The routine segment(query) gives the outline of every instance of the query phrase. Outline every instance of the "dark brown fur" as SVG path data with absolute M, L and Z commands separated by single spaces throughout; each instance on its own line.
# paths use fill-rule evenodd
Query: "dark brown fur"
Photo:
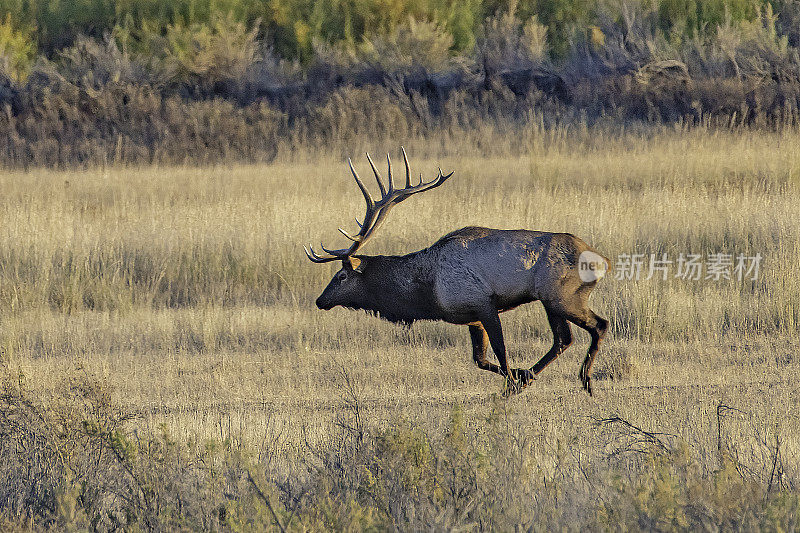
M 343 265 L 317 300 L 318 308 L 329 309 L 337 305 L 353 309 L 362 309 L 392 322 L 410 325 L 417 320 L 437 320 L 468 325 L 473 347 L 473 357 L 478 367 L 506 376 L 510 380 L 509 393 L 526 385 L 573 342 L 569 322 L 589 332 L 591 344 L 579 374 L 583 387 L 591 394 L 590 368 L 609 323 L 588 308 L 588 297 L 597 281 L 582 281 L 577 270 L 578 259 L 583 252 L 597 253 L 577 237 L 569 234 L 467 227 L 444 236 L 430 247 L 404 256 L 353 256 L 341 260 Z M 553 347 L 529 370 L 509 368 L 499 314 L 536 299 L 543 302 L 553 334 Z M 499 365 L 489 362 L 486 357 L 489 344 L 497 357 Z

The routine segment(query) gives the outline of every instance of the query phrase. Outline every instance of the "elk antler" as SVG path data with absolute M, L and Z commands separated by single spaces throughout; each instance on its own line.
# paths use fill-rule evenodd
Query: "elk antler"
M 330 250 L 321 245 L 325 255 L 320 255 L 315 252 L 312 247 L 304 248 L 306 254 L 311 261 L 319 263 L 345 259 L 351 256 L 362 247 L 382 222 L 393 206 L 403 201 L 414 194 L 438 187 L 454 173 L 443 175 L 440 168 L 437 177 L 429 182 L 424 182 L 421 174 L 419 184 L 411 186 L 410 166 L 405 150 L 401 146 L 406 172 L 406 183 L 404 188 L 395 189 L 394 185 L 390 158 L 387 153 L 388 177 L 388 191 L 384 185 L 382 179 L 369 154 L 367 158 L 373 171 L 381 193 L 381 199 L 376 202 L 365 187 L 349 159 L 348 163 L 353 176 L 365 199 L 366 205 L 366 212 L 363 223 L 355 219 L 360 228 L 359 232 L 355 235 L 351 235 L 342 228 L 338 228 L 341 233 L 352 242 L 349 248 Z

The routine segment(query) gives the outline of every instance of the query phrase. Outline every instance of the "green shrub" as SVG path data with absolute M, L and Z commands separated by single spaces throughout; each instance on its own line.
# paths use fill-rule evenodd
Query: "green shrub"
M 145 21 L 139 29 L 132 29 L 128 25 L 115 28 L 115 35 L 124 50 L 131 52 L 140 62 L 146 64 L 165 84 L 183 86 L 205 95 L 212 94 L 219 84 L 240 79 L 249 67 L 258 60 L 257 27 L 250 29 L 243 23 L 235 20 L 232 16 L 214 13 L 209 22 L 186 25 L 179 23 L 167 25 L 162 34 L 161 28 Z
M 361 47 L 361 54 L 367 61 L 381 66 L 390 72 L 406 70 L 412 67 L 420 67 L 434 71 L 443 69 L 447 64 L 450 58 L 450 50 L 453 45 L 453 38 L 436 23 L 417 21 L 410 17 L 407 22 L 398 26 L 389 34 L 385 36 L 378 36 L 371 40 L 367 39 Z
M 11 14 L 7 13 L 4 20 L 0 25 L 0 70 L 6 73 L 18 82 L 23 81 L 27 76 L 36 58 L 36 49 L 33 32 L 17 29 L 12 22 Z
M 525 22 L 518 18 L 515 12 L 510 11 L 487 19 L 481 31 L 477 46 L 477 50 L 482 66 L 496 72 L 502 70 L 524 68 L 536 64 L 540 64 L 546 60 L 548 48 L 547 31 L 535 15 Z
M 463 0 L 465 1 L 453 2 L 445 19 L 447 28 L 453 39 L 453 48 L 456 52 L 467 53 L 471 52 L 474 46 L 476 39 L 476 32 L 481 19 L 482 7 L 480 0 Z
M 552 55 L 557 59 L 564 59 L 568 54 L 571 44 L 572 36 L 576 28 L 587 28 L 591 22 L 590 16 L 593 6 L 591 0 L 538 0 L 536 7 L 536 13 L 543 24 L 547 27 L 547 37 Z
M 682 34 L 687 38 L 708 33 L 713 33 L 716 28 L 729 20 L 735 23 L 746 20 L 752 20 L 757 17 L 762 6 L 766 3 L 759 0 L 659 0 L 658 11 L 661 27 L 667 32 Z

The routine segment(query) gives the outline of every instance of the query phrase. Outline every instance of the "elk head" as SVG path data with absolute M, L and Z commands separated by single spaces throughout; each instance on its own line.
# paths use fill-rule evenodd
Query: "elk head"
M 390 158 L 387 153 L 388 179 L 388 189 L 385 185 L 371 157 L 366 154 L 381 193 L 381 200 L 375 201 L 359 177 L 349 158 L 349 168 L 366 201 L 366 212 L 363 222 L 356 221 L 360 229 L 356 235 L 352 235 L 341 228 L 337 228 L 351 243 L 348 248 L 330 250 L 321 245 L 324 254 L 318 254 L 310 247 L 304 249 L 309 259 L 317 264 L 338 260 L 342 262 L 342 267 L 334 276 L 316 302 L 318 308 L 327 310 L 339 305 L 347 307 L 364 307 L 362 301 L 366 294 L 364 275 L 369 257 L 353 256 L 366 242 L 384 220 L 391 208 L 413 195 L 439 186 L 454 173 L 443 175 L 440 168 L 437 177 L 426 183 L 420 174 L 419 184 L 412 185 L 409 162 L 405 150 L 401 147 L 405 168 L 405 188 L 395 188 Z

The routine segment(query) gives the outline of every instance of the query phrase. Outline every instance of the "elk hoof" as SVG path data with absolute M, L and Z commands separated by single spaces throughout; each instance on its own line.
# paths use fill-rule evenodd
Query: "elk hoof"
M 579 373 L 579 378 L 582 384 L 584 390 L 592 397 L 592 390 L 591 379 L 584 367 L 582 366 Z
M 508 398 L 520 392 L 524 386 L 518 381 L 512 380 L 511 378 L 507 378 L 505 387 L 502 393 L 503 398 Z
M 506 377 L 506 385 L 502 395 L 507 398 L 520 392 L 526 387 L 535 379 L 535 375 L 530 372 L 531 371 L 520 369 L 514 369 L 511 376 Z

